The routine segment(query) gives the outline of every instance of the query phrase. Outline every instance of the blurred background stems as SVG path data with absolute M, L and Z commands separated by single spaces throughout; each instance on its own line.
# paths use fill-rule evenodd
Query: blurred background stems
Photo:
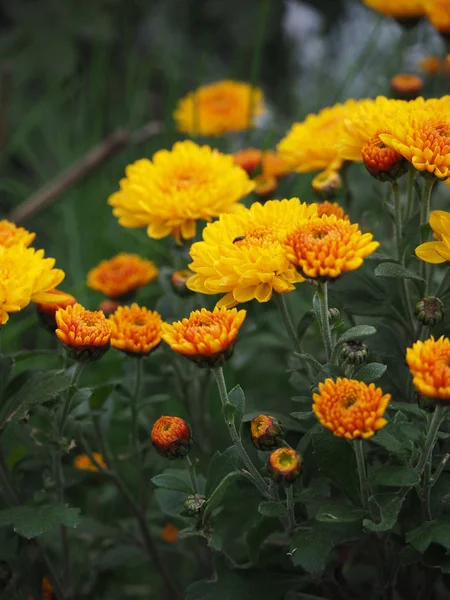
M 397 258 L 399 263 L 403 264 L 402 241 L 402 219 L 401 208 L 400 191 L 399 184 L 398 180 L 392 180 L 390 184 L 394 205 L 394 231 L 396 246 Z
M 328 307 L 328 282 L 319 282 L 317 286 L 317 292 L 316 292 L 319 308 L 319 318 L 320 328 L 325 349 L 326 361 L 331 363 L 332 357 L 333 345 L 332 340 Z
M 420 220 L 420 235 L 422 243 L 426 242 L 428 237 L 428 232 L 427 228 L 430 215 L 431 197 L 434 185 L 436 181 L 435 177 L 433 175 L 425 174 L 423 183 L 421 203 Z M 424 293 L 424 297 L 426 297 L 428 293 L 428 263 L 424 261 L 420 261 L 420 274 L 423 278 L 425 282 Z
M 373 516 L 369 500 L 369 494 L 367 484 L 367 478 L 364 454 L 363 443 L 362 438 L 353 440 L 358 472 L 360 491 L 361 498 L 361 502 L 363 507 L 370 515 L 373 521 Z
M 405 220 L 408 220 L 413 215 L 414 211 L 414 182 L 417 175 L 417 171 L 412 164 L 408 164 L 407 184 L 406 197 L 405 216 Z
M 184 459 L 184 461 L 189 477 L 193 494 L 199 494 L 199 488 L 197 480 L 196 471 L 195 465 L 192 462 L 189 456 L 190 455 L 186 455 Z

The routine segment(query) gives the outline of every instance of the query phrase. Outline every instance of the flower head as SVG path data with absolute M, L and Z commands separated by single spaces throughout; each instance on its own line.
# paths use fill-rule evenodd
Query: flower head
M 315 193 L 322 199 L 335 197 L 342 186 L 342 179 L 338 171 L 331 169 L 326 169 L 313 178 L 312 187 Z
M 170 543 L 175 543 L 178 539 L 179 530 L 175 525 L 171 523 L 168 523 L 162 528 L 161 533 L 161 537 L 165 542 Z
M 108 201 L 121 225 L 125 227 L 142 227 L 146 225 L 148 236 L 157 240 L 172 234 L 178 240 L 194 238 L 196 231 L 196 221 L 201 220 L 209 221 L 220 214 L 236 210 L 236 203 L 254 188 L 246 172 L 235 164 L 231 155 L 225 155 L 207 146 L 199 146 L 190 140 L 175 143 L 171 151 L 161 150 L 154 155 L 152 160 L 142 159 L 127 167 L 126 176 L 120 183 L 121 190 L 111 195 Z
M 5 219 L 0 220 L 0 246 L 9 247 L 19 244 L 28 247 L 33 241 L 36 234 L 28 231 L 24 228 L 16 226 L 15 224 Z
M 260 165 L 262 157 L 262 151 L 258 149 L 249 147 L 251 148 L 245 148 L 233 154 L 234 164 L 235 164 L 243 169 L 250 174 L 254 172 Z
M 288 260 L 284 243 L 287 233 L 293 229 L 297 223 L 316 215 L 317 205 L 301 204 L 297 197 L 289 200 L 269 201 L 264 204 L 253 203 L 250 209 L 243 208 L 240 212 L 232 215 L 222 215 L 219 220 L 207 226 L 203 232 L 203 241 L 193 244 L 190 253 L 193 261 L 189 266 L 196 274 L 188 281 L 188 287 L 194 291 L 209 294 L 226 294 L 217 305 L 230 307 L 255 299 L 261 302 L 267 302 L 272 296 L 272 292 L 283 293 L 292 291 L 296 283 L 304 280 Z
M 434 264 L 439 264 L 450 261 L 450 213 L 445 211 L 433 211 L 430 215 L 429 223 L 434 233 L 435 241 L 423 243 L 416 248 L 415 253 L 422 261 Z
M 90 456 L 86 454 L 81 454 L 77 455 L 74 459 L 74 467 L 79 470 L 98 471 L 99 469 L 96 463 L 103 469 L 106 469 L 107 467 L 102 455 L 98 452 L 93 451 L 92 455 L 95 460 L 95 462 L 91 460 Z
M 415 19 L 424 16 L 425 12 L 423 0 L 363 0 L 364 4 L 373 9 L 387 16 L 390 16 L 399 19 Z
M 37 314 L 43 326 L 53 334 L 57 326 L 55 316 L 56 311 L 60 308 L 65 308 L 68 306 L 72 306 L 76 303 L 76 299 L 71 295 L 57 289 L 47 291 L 48 297 L 53 296 L 53 299 L 40 303 L 36 303 Z
M 250 423 L 251 437 L 252 441 L 255 447 L 261 450 L 270 450 L 277 447 L 283 436 L 283 430 L 279 421 L 275 418 L 269 415 L 261 414 L 254 418 Z
M 99 265 L 89 271 L 87 278 L 87 283 L 89 287 L 102 293 L 111 298 L 119 298 L 141 287 L 156 278 L 158 271 L 154 263 L 135 254 L 120 253 L 111 259 L 102 261 Z
M 349 220 L 349 218 L 342 207 L 336 202 L 332 203 L 328 201 L 326 201 L 317 204 L 317 216 L 320 217 L 323 215 L 335 215 L 337 219 Z
M 441 33 L 446 34 L 450 34 L 450 0 L 426 0 L 425 4 L 424 2 L 427 17 L 433 26 Z
M 417 75 L 409 73 L 401 73 L 393 77 L 391 81 L 391 89 L 396 97 L 408 100 L 416 98 L 421 92 L 423 90 L 424 84 L 423 80 Z
M 272 451 L 268 459 L 267 468 L 273 479 L 278 482 L 288 485 L 293 483 L 300 473 L 301 467 L 301 456 L 292 448 L 283 447 Z
M 432 335 L 428 340 L 415 342 L 411 348 L 407 348 L 406 355 L 406 360 L 413 379 L 413 383 L 417 390 L 422 394 L 429 397 L 444 400 L 450 400 L 450 340 L 446 337 L 442 336 L 436 341 Z
M 140 356 L 147 355 L 161 343 L 161 331 L 162 319 L 158 312 L 151 311 L 134 303 L 130 306 L 119 306 L 115 312 L 109 318 L 111 325 L 111 346 L 133 356 Z
M 185 318 L 181 321 L 175 322 L 170 325 L 166 323 L 162 323 L 162 339 L 176 352 L 194 361 L 200 366 L 216 366 L 228 358 L 231 354 L 240 328 L 246 316 L 246 311 L 242 310 L 221 308 L 216 307 L 212 312 L 204 308 L 191 312 L 189 318 Z
M 444 318 L 445 312 L 445 307 L 443 302 L 438 297 L 425 297 L 416 304 L 415 310 L 415 314 L 419 322 L 429 327 L 433 327 L 437 323 L 441 322 Z
M 86 310 L 81 304 L 75 304 L 64 309 L 60 308 L 56 311 L 55 318 L 58 327 L 55 332 L 58 338 L 66 347 L 71 357 L 80 362 L 87 362 L 99 359 L 109 349 L 111 334 L 111 325 L 104 315 L 102 311 L 92 311 Z
M 177 108 L 174 113 L 174 118 L 177 124 L 178 130 L 191 135 L 222 135 L 228 132 L 235 132 L 248 129 L 252 124 L 254 118 L 260 115 L 265 111 L 262 91 L 258 88 L 253 88 L 247 83 L 229 80 L 224 80 L 205 85 L 190 93 L 179 101 Z
M 366 439 L 373 436 L 375 432 L 385 426 L 387 422 L 383 417 L 385 411 L 391 398 L 390 394 L 385 394 L 372 383 L 368 385 L 362 382 L 345 378 L 338 378 L 337 380 L 327 379 L 323 383 L 319 383 L 319 393 L 313 394 L 313 410 L 322 425 L 333 432 L 336 436 L 351 439 L 362 438 Z
M 64 271 L 53 268 L 56 261 L 52 258 L 44 258 L 44 251 L 25 247 L 22 243 L 10 247 L 0 246 L 0 324 L 5 324 L 9 318 L 9 313 L 19 312 L 31 302 L 44 302 L 51 301 L 55 298 L 51 291 L 64 279 Z
M 292 169 L 302 173 L 325 169 L 338 170 L 343 162 L 339 155 L 339 144 L 343 130 L 345 118 L 349 118 L 359 103 L 353 100 L 349 100 L 344 104 L 338 104 L 332 107 L 324 109 L 317 114 L 310 114 L 303 122 L 294 124 L 289 132 L 280 142 L 277 147 L 280 156 Z
M 153 446 L 158 453 L 167 458 L 172 459 L 182 458 L 187 455 L 190 449 L 191 441 L 191 432 L 189 426 L 182 418 L 174 416 L 161 416 L 154 424 L 151 433 L 151 441 Z
M 301 223 L 288 235 L 285 243 L 288 258 L 297 268 L 304 277 L 315 278 L 333 279 L 338 277 L 344 272 L 355 270 L 361 266 L 364 258 L 373 253 L 380 243 L 372 241 L 373 237 L 370 233 L 362 234 L 357 224 L 351 224 L 348 220 L 337 219 L 335 215 L 324 215 Z

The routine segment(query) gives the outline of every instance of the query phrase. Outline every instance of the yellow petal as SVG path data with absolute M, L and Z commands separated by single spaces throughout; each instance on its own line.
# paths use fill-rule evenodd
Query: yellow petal
M 422 244 L 416 248 L 415 252 L 419 259 L 429 263 L 436 264 L 440 264 L 446 262 L 447 259 L 442 257 L 442 252 L 445 251 L 445 246 L 440 242 L 427 242 Z M 438 252 L 440 249 L 441 253 Z

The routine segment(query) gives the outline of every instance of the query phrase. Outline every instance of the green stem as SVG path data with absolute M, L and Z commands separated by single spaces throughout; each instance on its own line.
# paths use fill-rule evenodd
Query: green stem
M 426 176 L 423 183 L 421 203 L 420 220 L 420 231 L 421 243 L 425 242 L 427 237 L 423 230 L 423 226 L 429 222 L 431 200 L 431 196 L 435 181 L 434 177 Z M 427 263 L 424 261 L 420 261 L 420 274 L 425 281 L 424 297 L 428 294 L 427 286 Z
M 264 44 L 264 40 L 270 9 L 270 4 L 271 0 L 261 0 L 259 15 L 256 32 L 256 37 L 252 60 L 250 75 L 250 91 L 247 136 L 247 144 L 250 145 L 252 136 L 253 126 L 252 122 L 254 113 L 255 99 L 255 89 L 259 77 L 261 66 L 262 51 Z
M 294 506 L 294 498 L 293 487 L 294 486 L 290 485 L 285 488 L 286 500 L 286 504 L 289 523 L 289 529 L 290 531 L 294 530 L 297 524 L 295 515 Z
M 400 263 L 403 264 L 402 253 L 402 221 L 401 208 L 400 195 L 399 184 L 397 180 L 393 180 L 390 185 L 391 185 L 392 194 L 394 202 L 394 220 L 396 248 L 397 252 L 397 257 Z
M 276 293 L 274 296 L 275 300 L 283 321 L 285 328 L 290 340 L 293 347 L 295 351 L 301 354 L 303 353 L 302 347 L 297 337 L 296 331 L 289 312 L 286 302 L 285 298 L 285 294 Z
M 72 387 L 76 385 L 83 369 L 84 364 L 80 362 L 77 362 L 73 371 L 66 393 L 63 408 L 59 429 L 60 438 L 64 433 L 67 418 L 70 412 L 72 399 L 73 395 L 72 391 Z
M 184 460 L 185 460 L 185 463 L 187 471 L 189 475 L 192 490 L 194 494 L 199 494 L 198 482 L 197 481 L 195 466 L 193 464 L 189 456 L 187 455 Z
M 436 404 L 435 410 L 432 418 L 430 422 L 424 446 L 423 451 L 416 466 L 416 470 L 421 476 L 423 473 L 426 465 L 432 454 L 433 449 L 436 443 L 439 428 L 445 417 L 446 413 L 446 408 L 441 404 Z
M 139 357 L 134 359 L 135 361 L 135 379 L 131 405 L 132 429 L 132 441 L 133 449 L 137 455 L 139 451 L 139 443 L 138 420 L 138 412 L 139 394 L 141 386 L 142 376 L 143 372 L 142 359 Z
M 326 358 L 327 362 L 331 362 L 333 348 L 331 332 L 328 309 L 328 286 L 327 281 L 323 283 L 319 283 L 317 291 L 320 307 L 320 327 L 325 349 Z
M 370 512 L 369 495 L 368 496 L 367 479 L 364 454 L 363 443 L 362 439 L 356 439 L 354 442 L 355 453 L 356 457 L 359 480 L 361 498 L 362 506 L 366 511 Z
M 405 215 L 405 219 L 409 219 L 412 215 L 413 209 L 414 187 L 414 181 L 417 174 L 417 170 L 410 163 L 408 170 L 407 185 L 406 198 Z
M 252 478 L 255 485 L 263 495 L 269 499 L 272 499 L 269 488 L 263 478 L 247 453 L 242 443 L 238 432 L 235 425 L 234 420 L 231 422 L 226 418 L 225 418 L 230 434 L 233 443 L 238 453 L 240 458 L 246 467 Z M 213 373 L 215 377 L 225 417 L 225 407 L 229 402 L 224 375 L 222 367 L 217 367 L 212 369 Z

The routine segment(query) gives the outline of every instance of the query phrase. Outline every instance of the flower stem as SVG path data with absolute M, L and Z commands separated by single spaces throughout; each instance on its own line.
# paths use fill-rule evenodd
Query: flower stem
M 73 395 L 71 387 L 77 384 L 79 378 L 84 367 L 84 363 L 78 362 L 76 364 L 66 392 L 63 408 L 59 429 L 60 436 L 64 435 L 64 430 L 67 418 L 70 412 L 71 407 L 71 403 Z
M 412 216 L 413 209 L 414 187 L 414 182 L 417 172 L 415 168 L 410 164 L 408 170 L 407 184 L 406 199 L 405 214 L 405 218 L 408 219 Z
M 264 496 L 270 499 L 273 499 L 268 486 L 248 455 L 241 441 L 240 436 L 236 428 L 234 421 L 229 422 L 229 420 L 225 417 L 226 422 L 229 430 L 232 441 L 242 461 L 250 474 L 255 485 Z M 225 407 L 229 402 L 224 375 L 222 367 L 217 367 L 212 370 L 215 377 L 224 413 L 225 416 Z
M 132 397 L 131 406 L 132 428 L 132 441 L 133 447 L 136 453 L 138 453 L 139 446 L 138 429 L 138 410 L 139 394 L 141 386 L 143 368 L 142 367 L 142 361 L 140 357 L 134 359 L 135 361 L 135 382 L 134 389 Z
M 293 487 L 294 486 L 290 485 L 285 488 L 286 500 L 286 504 L 288 516 L 289 524 L 289 529 L 290 531 L 294 530 L 297 525 L 296 520 L 294 508 L 294 498 Z
M 416 466 L 416 471 L 421 475 L 423 474 L 426 464 L 431 458 L 432 452 L 436 442 L 439 428 L 445 417 L 446 413 L 446 408 L 441 404 L 436 404 L 435 410 L 432 418 L 430 422 L 424 446 L 423 451 Z
M 285 298 L 285 294 L 276 293 L 274 296 L 276 303 L 280 313 L 287 333 L 290 339 L 292 345 L 295 351 L 299 353 L 303 353 L 301 345 L 297 337 L 296 331 L 289 312 L 286 302 Z
M 317 295 L 319 300 L 320 310 L 320 327 L 325 349 L 326 358 L 327 362 L 330 362 L 332 358 L 332 352 L 333 348 L 329 318 L 328 307 L 328 286 L 327 281 L 323 283 L 319 283 L 317 291 Z
M 199 491 L 195 467 L 190 458 L 187 454 L 185 458 L 186 459 L 184 459 L 187 471 L 189 475 L 192 490 L 194 494 L 199 494 Z
M 367 485 L 367 479 L 362 439 L 356 439 L 354 442 L 355 453 L 356 457 L 359 480 L 361 498 L 362 506 L 366 511 L 370 512 L 370 508 L 368 492 Z
M 423 231 L 424 227 L 429 221 L 431 200 L 431 196 L 435 181 L 434 177 L 426 176 L 423 183 L 421 203 L 420 222 L 420 233 L 421 243 L 425 242 L 427 237 Z M 420 261 L 420 274 L 425 281 L 424 297 L 428 294 L 427 286 L 427 263 L 424 261 Z
M 394 223 L 395 231 L 394 229 L 396 243 L 397 257 L 400 263 L 403 263 L 402 256 L 402 221 L 401 208 L 400 197 L 399 184 L 397 180 L 393 180 L 390 185 L 391 185 L 392 194 L 394 202 Z

